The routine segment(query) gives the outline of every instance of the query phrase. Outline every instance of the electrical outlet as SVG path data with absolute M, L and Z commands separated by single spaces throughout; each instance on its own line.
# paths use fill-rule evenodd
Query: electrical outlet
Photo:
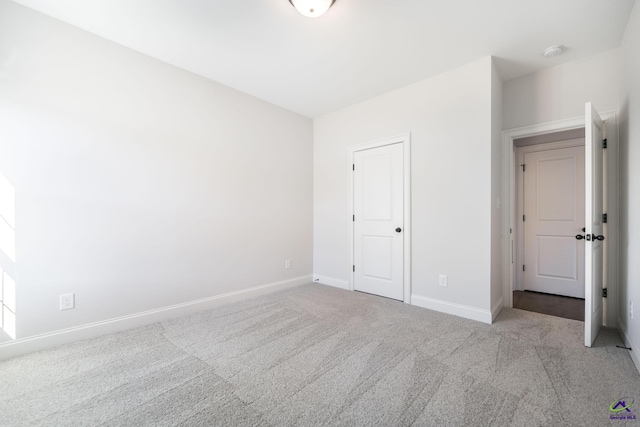
M 290 259 L 286 259 L 285 262 L 285 269 L 291 269 L 291 263 Z
M 443 287 L 447 287 L 447 275 L 439 275 L 439 286 Z
M 629 315 L 632 320 L 633 318 L 633 301 L 630 301 L 629 304 Z
M 64 294 L 60 295 L 60 310 L 66 310 L 73 309 L 75 306 L 75 300 L 74 295 L 75 294 L 72 293 L 68 294 Z

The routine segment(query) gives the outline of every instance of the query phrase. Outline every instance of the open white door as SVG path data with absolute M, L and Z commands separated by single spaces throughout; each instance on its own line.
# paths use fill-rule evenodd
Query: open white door
M 603 318 L 603 259 L 604 255 L 603 246 L 603 145 L 604 124 L 599 115 L 591 103 L 587 103 L 585 110 L 585 221 L 586 225 L 585 242 L 585 346 L 591 347 L 601 327 Z

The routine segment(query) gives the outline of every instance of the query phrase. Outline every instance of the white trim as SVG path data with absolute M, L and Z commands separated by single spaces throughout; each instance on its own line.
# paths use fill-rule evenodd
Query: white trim
M 500 297 L 500 298 L 492 308 L 491 311 L 491 323 L 493 323 L 499 314 L 503 307 L 503 297 Z
M 640 372 L 640 357 L 637 351 L 633 351 L 639 348 L 631 339 L 627 333 L 626 328 L 622 327 L 623 323 L 621 321 L 619 317 L 617 317 L 617 322 L 619 326 L 619 330 L 622 336 L 623 341 L 625 346 L 633 349 L 628 352 L 638 372 Z
M 503 166 L 502 181 L 503 186 L 502 196 L 505 208 L 503 212 L 503 273 L 503 298 L 505 307 L 513 307 L 514 269 L 515 264 L 512 260 L 512 239 L 514 235 L 509 232 L 516 229 L 516 208 L 515 185 L 516 181 L 515 172 L 515 150 L 514 143 L 515 139 L 581 128 L 585 126 L 585 116 L 572 118 L 506 130 L 503 131 Z M 601 114 L 602 119 L 617 124 L 616 112 L 610 111 Z
M 474 307 L 458 304 L 417 295 L 413 294 L 411 298 L 412 305 L 448 314 L 454 315 L 488 324 L 492 324 L 492 312 Z
M 308 275 L 287 280 L 276 282 L 174 305 L 82 325 L 19 339 L 0 344 L 0 360 L 69 343 L 146 325 L 219 306 L 274 292 L 294 287 L 311 282 L 312 276 Z
M 313 275 L 313 282 L 338 288 L 348 290 L 350 290 L 348 281 L 324 276 L 317 275 Z
M 404 180 L 403 185 L 404 193 L 403 197 L 404 205 L 404 225 L 403 240 L 404 246 L 403 251 L 404 255 L 403 290 L 403 301 L 408 304 L 411 304 L 411 258 L 411 152 L 411 133 L 407 133 L 392 137 L 350 146 L 348 149 L 348 162 L 347 167 L 349 175 L 348 211 L 347 215 L 349 226 L 348 240 L 349 256 L 349 271 L 348 290 L 354 290 L 354 275 L 351 268 L 354 264 L 354 227 L 352 217 L 354 211 L 353 200 L 353 193 L 354 189 L 352 168 L 355 153 L 359 151 L 400 143 L 403 145 L 403 160 Z
M 550 122 L 526 126 L 505 130 L 503 131 L 503 135 L 510 136 L 512 140 L 522 138 L 557 132 L 559 131 L 577 129 L 585 126 L 585 120 L 584 116 L 577 117 Z

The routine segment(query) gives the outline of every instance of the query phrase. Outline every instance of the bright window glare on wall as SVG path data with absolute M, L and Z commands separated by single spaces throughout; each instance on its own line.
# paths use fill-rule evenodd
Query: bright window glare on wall
M 15 189 L 2 173 L 0 173 L 0 250 L 6 257 L 0 257 L 0 260 L 5 264 L 8 257 L 10 263 L 15 263 L 16 260 L 15 245 L 16 236 L 15 231 Z M 6 273 L 7 266 L 3 265 L 4 269 L 0 269 L 0 328 L 6 332 L 12 339 L 16 339 L 16 284 L 13 278 Z
M 3 305 L 14 313 L 16 312 L 16 289 L 15 282 L 5 271 L 3 274 Z
M 15 189 L 1 172 L 0 173 L 0 249 L 13 262 L 15 262 Z
M 5 306 L 3 309 L 3 329 L 11 339 L 16 339 L 16 315 L 12 312 Z
M 2 173 L 0 173 L 0 215 L 12 229 L 15 229 L 15 192 L 14 188 Z
M 15 282 L 7 273 L 0 270 L 0 307 L 1 311 L 0 322 L 0 326 L 12 339 L 16 339 L 16 286 Z
M 15 262 L 15 231 L 11 228 L 7 222 L 0 218 L 0 250 L 13 262 Z
M 15 281 L 5 272 L 0 269 L 0 328 L 6 332 L 12 339 L 16 339 L 16 292 Z

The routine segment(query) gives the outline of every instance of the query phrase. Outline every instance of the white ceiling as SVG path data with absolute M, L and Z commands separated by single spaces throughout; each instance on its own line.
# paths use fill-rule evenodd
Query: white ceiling
M 22 4 L 125 46 L 206 77 L 308 117 L 316 117 L 441 73 L 489 55 L 495 56 L 504 81 L 541 69 L 618 47 L 635 0 L 338 0 L 326 15 L 315 19 L 303 17 L 285 0 L 14 0 Z M 565 54 L 549 60 L 542 57 L 542 51 L 552 44 L 562 44 L 568 47 Z

